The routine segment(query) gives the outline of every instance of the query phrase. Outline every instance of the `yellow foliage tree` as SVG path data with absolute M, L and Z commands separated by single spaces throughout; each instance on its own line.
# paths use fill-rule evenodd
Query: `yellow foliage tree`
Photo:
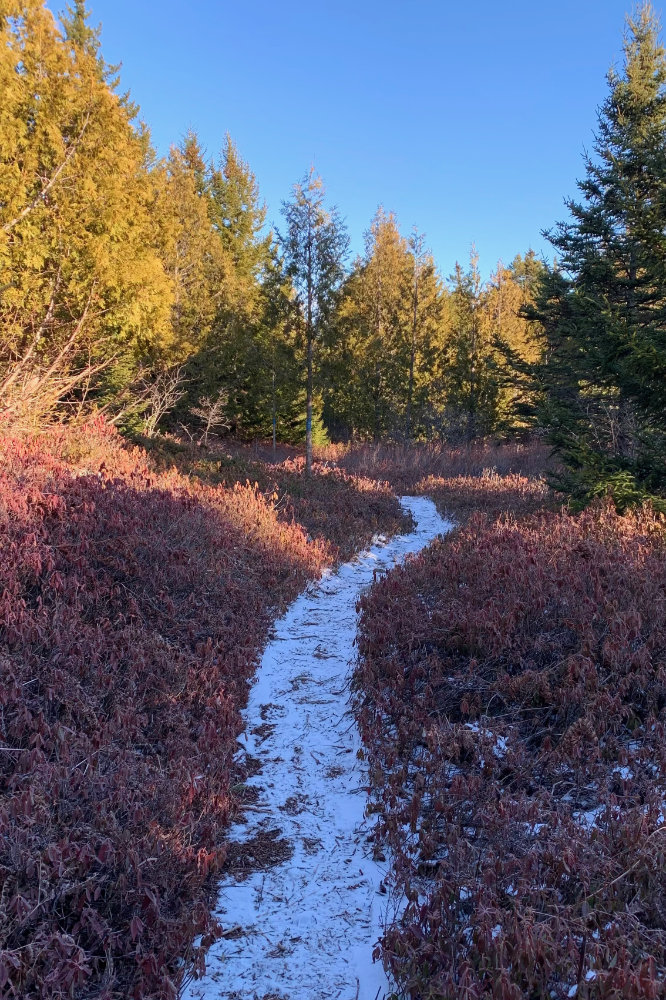
M 60 27 L 40 0 L 0 0 L 0 335 L 0 406 L 15 417 L 39 414 L 121 353 L 166 349 L 173 338 L 170 314 L 174 282 L 167 274 L 158 250 L 153 215 L 155 188 L 148 135 L 136 121 L 136 110 L 127 99 L 119 96 L 107 68 L 98 57 L 94 31 L 67 30 L 81 27 L 81 4 Z

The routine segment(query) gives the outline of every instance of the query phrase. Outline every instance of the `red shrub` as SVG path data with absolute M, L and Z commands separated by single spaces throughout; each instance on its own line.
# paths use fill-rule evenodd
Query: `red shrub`
M 0 997 L 174 997 L 184 965 L 192 960 L 194 936 L 214 930 L 206 900 L 207 880 L 223 860 L 224 830 L 233 806 L 229 790 L 230 766 L 241 724 L 239 714 L 273 608 L 291 599 L 328 558 L 325 548 L 308 542 L 302 528 L 280 523 L 271 505 L 251 487 L 205 488 L 174 473 L 157 476 L 148 471 L 142 452 L 124 450 L 114 432 L 98 422 L 87 428 L 83 442 L 64 430 L 29 443 L 4 438 L 0 463 L 0 870 Z M 62 457 L 84 461 L 88 474 L 72 474 Z
M 430 476 L 420 481 L 416 486 L 416 492 L 431 497 L 442 515 L 460 523 L 465 522 L 472 514 L 481 510 L 489 517 L 494 518 L 507 513 L 519 516 L 535 513 L 554 500 L 544 480 L 540 478 L 530 478 L 517 473 L 498 474 L 491 470 L 486 470 L 482 475 L 445 478 Z
M 232 455 L 227 451 L 228 443 L 205 450 L 179 445 L 168 439 L 158 439 L 151 442 L 151 460 L 162 468 L 177 468 L 185 473 L 193 473 L 205 481 L 227 485 L 253 483 L 275 507 L 278 518 L 288 524 L 297 523 L 305 528 L 309 536 L 325 546 L 331 560 L 347 560 L 357 551 L 367 546 L 376 533 L 391 535 L 409 528 L 410 519 L 405 516 L 396 497 L 387 483 L 350 474 L 322 462 L 315 462 L 311 476 L 305 477 L 305 458 L 297 453 L 275 464 L 258 460 L 255 447 L 234 445 Z M 270 458 L 270 448 L 261 452 Z
M 474 520 L 463 530 L 388 575 L 362 600 L 361 659 L 355 681 L 357 708 L 381 815 L 380 828 L 393 850 L 397 888 L 408 896 L 407 908 L 383 940 L 384 958 L 406 995 L 415 998 L 582 998 L 635 1000 L 666 995 L 666 972 L 666 537 L 663 520 L 645 511 L 622 517 L 606 506 L 577 516 L 546 514 L 520 522 Z
M 483 440 L 465 447 L 453 447 L 439 442 L 402 444 L 381 443 L 375 444 L 333 445 L 316 450 L 319 458 L 335 462 L 340 467 L 351 473 L 390 482 L 397 491 L 406 492 L 413 490 L 419 481 L 427 477 L 445 478 L 478 477 L 489 471 L 500 476 L 516 475 L 538 477 L 551 465 L 552 449 L 537 440 L 526 443 L 515 442 L 498 444 Z
M 312 476 L 307 479 L 304 474 L 305 460 L 299 457 L 270 468 L 271 486 L 281 499 L 279 506 L 280 516 L 289 522 L 302 524 L 312 538 L 329 543 L 337 559 L 346 561 L 356 552 L 368 545 L 376 533 L 391 535 L 409 529 L 411 520 L 402 510 L 398 501 L 388 484 L 358 476 L 321 464 L 315 464 Z

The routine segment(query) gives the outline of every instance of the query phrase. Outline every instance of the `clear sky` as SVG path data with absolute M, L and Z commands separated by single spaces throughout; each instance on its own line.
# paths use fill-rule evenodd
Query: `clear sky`
M 624 20 L 631 0 L 335 0 L 193 0 L 91 0 L 93 23 L 102 22 L 103 54 L 109 63 L 122 62 L 121 81 L 139 105 L 160 154 L 193 127 L 210 157 L 217 156 L 227 130 L 256 175 L 272 221 L 279 221 L 280 204 L 312 162 L 322 176 L 329 196 L 347 220 L 355 253 L 362 248 L 363 234 L 379 204 L 394 210 L 405 233 L 415 224 L 423 231 L 445 277 L 476 243 L 486 276 L 500 258 L 507 262 L 531 246 L 539 252 L 547 248 L 539 232 L 564 216 L 563 199 L 576 193 L 575 181 L 583 172 L 581 153 L 591 145 L 597 107 L 606 94 L 605 73 L 620 60 Z M 65 5 L 51 0 L 54 11 Z

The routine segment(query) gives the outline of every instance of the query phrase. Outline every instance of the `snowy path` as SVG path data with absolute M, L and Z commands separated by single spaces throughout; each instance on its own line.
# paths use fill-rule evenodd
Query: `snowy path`
M 239 879 L 228 878 L 221 884 L 217 910 L 224 929 L 237 929 L 215 944 L 208 953 L 206 978 L 190 984 L 183 1000 L 274 1000 L 378 1000 L 391 990 L 380 963 L 372 963 L 372 952 L 383 925 L 388 897 L 380 892 L 385 867 L 369 856 L 364 769 L 358 756 L 361 741 L 348 709 L 348 675 L 355 656 L 356 601 L 377 570 L 388 569 L 450 528 L 426 497 L 405 497 L 401 504 L 410 510 L 418 527 L 414 532 L 377 545 L 308 588 L 279 620 L 265 653 L 245 712 L 247 753 L 261 761 L 261 771 L 249 781 L 260 793 L 245 822 L 231 828 L 230 839 L 243 842 L 258 837 L 264 845 L 286 840 L 294 851 L 286 861 Z

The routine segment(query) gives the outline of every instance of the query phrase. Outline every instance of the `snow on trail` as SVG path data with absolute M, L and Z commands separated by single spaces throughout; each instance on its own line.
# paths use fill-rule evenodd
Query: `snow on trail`
M 411 512 L 418 527 L 411 533 L 378 543 L 334 573 L 329 572 L 303 593 L 275 625 L 274 635 L 266 649 L 245 712 L 247 753 L 261 762 L 261 771 L 247 782 L 260 792 L 244 823 L 231 827 L 230 839 L 243 842 L 261 835 L 288 840 L 294 853 L 284 862 L 241 878 L 225 878 L 220 887 L 217 912 L 227 935 L 209 949 L 206 977 L 189 984 L 183 1000 L 261 1000 L 265 997 L 293 1000 L 380 1000 L 391 990 L 380 962 L 372 962 L 372 953 L 386 918 L 388 896 L 380 891 L 387 866 L 372 859 L 368 822 L 365 818 L 367 776 L 359 756 L 360 739 L 348 705 L 348 678 L 355 657 L 356 603 L 363 589 L 372 583 L 374 572 L 386 570 L 451 528 L 426 497 L 406 497 L 400 502 Z

